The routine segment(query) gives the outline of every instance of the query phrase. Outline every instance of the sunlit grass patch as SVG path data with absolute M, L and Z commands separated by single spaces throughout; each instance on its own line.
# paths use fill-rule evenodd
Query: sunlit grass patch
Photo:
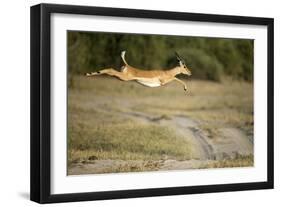
M 78 126 L 73 126 L 69 127 L 68 148 L 69 146 L 69 162 L 81 160 L 89 158 L 91 156 L 95 156 L 99 159 L 112 159 L 135 160 L 139 159 L 142 160 L 155 160 L 167 158 L 178 159 L 190 159 L 190 151 L 192 147 L 186 140 L 179 136 L 171 129 L 151 124 L 143 124 L 135 123 L 131 121 L 128 121 L 123 123 L 115 124 L 95 125 L 90 128 L 85 128 Z

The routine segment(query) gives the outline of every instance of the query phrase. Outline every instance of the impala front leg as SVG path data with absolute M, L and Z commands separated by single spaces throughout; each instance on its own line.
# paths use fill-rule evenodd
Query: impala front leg
M 187 87 L 185 83 L 186 82 L 184 82 L 181 80 L 175 77 L 174 80 L 178 81 L 180 83 L 184 86 L 184 90 L 187 91 Z

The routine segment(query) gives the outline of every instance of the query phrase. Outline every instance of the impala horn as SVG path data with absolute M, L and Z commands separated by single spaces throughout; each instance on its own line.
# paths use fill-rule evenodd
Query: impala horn
M 177 60 L 183 63 L 186 63 L 184 61 L 176 51 L 175 54 L 177 58 Z

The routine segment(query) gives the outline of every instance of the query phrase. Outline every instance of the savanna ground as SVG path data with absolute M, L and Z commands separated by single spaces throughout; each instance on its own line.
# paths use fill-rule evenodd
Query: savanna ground
M 153 88 L 144 87 L 135 82 L 123 82 L 114 78 L 101 76 L 92 78 L 88 78 L 81 76 L 73 76 L 68 91 L 68 175 L 82 174 L 123 172 L 191 169 L 253 166 L 253 84 L 241 81 L 225 80 L 220 83 L 208 81 L 192 80 L 184 80 L 188 86 L 188 92 L 185 92 L 180 84 L 173 82 L 163 87 Z

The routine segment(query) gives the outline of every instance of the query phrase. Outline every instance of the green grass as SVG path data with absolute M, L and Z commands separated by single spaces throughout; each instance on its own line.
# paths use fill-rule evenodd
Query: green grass
M 126 121 L 126 122 L 115 124 L 96 124 L 90 128 L 86 128 L 79 126 L 69 126 L 69 135 L 68 139 L 69 155 L 69 162 L 88 159 L 89 157 L 94 156 L 98 159 L 110 159 L 133 160 L 159 160 L 165 156 L 169 158 L 178 159 L 190 159 L 190 144 L 180 137 L 175 134 L 171 129 L 153 125 L 135 123 L 132 121 Z

